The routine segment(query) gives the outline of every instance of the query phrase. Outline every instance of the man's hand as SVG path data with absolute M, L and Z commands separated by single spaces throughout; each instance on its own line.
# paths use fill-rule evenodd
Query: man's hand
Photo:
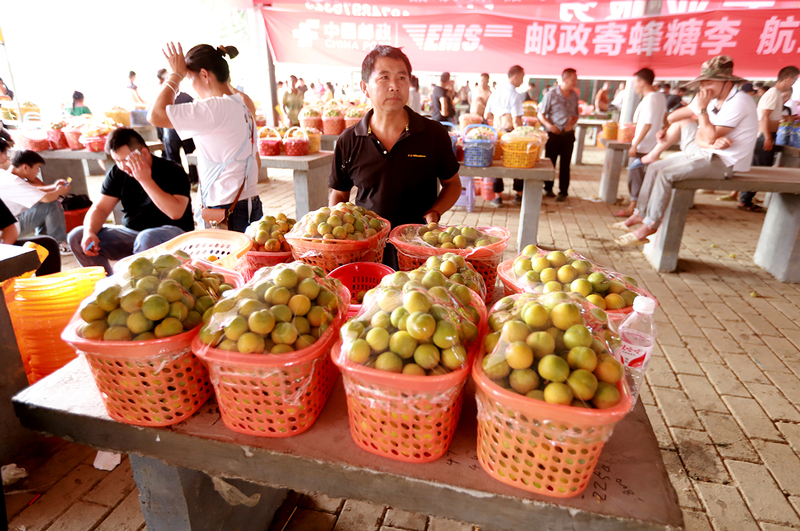
M 701 89 L 695 98 L 695 99 L 700 110 L 707 108 L 709 103 L 714 99 L 710 90 L 708 89 Z
M 424 215 L 425 222 L 427 223 L 438 223 L 439 221 L 438 216 L 435 212 L 430 212 Z
M 774 143 L 771 137 L 771 135 L 765 135 L 764 140 L 763 147 L 764 151 L 772 151 L 774 146 Z
M 97 256 L 100 250 L 99 239 L 97 235 L 86 230 L 84 230 L 83 237 L 81 242 L 81 246 L 87 256 Z
M 138 150 L 130 153 L 127 159 L 128 164 L 131 170 L 133 177 L 141 184 L 152 179 L 152 170 L 150 166 L 146 164 L 142 154 Z
M 175 73 L 181 76 L 182 78 L 186 76 L 188 70 L 187 69 L 184 55 L 180 43 L 176 45 L 172 42 L 166 44 L 166 49 L 162 50 L 169 64 L 170 70 L 171 73 Z
M 726 149 L 730 147 L 732 143 L 730 139 L 726 137 L 720 137 L 715 140 L 711 148 L 722 150 Z
M 561 134 L 562 131 L 556 126 L 553 124 L 548 128 L 550 132 L 554 133 L 555 134 Z
M 67 194 L 70 188 L 70 184 L 63 180 L 59 180 L 63 182 L 61 184 L 55 183 L 59 185 L 55 187 L 55 191 L 57 192 L 58 196 L 63 196 Z
M 628 152 L 629 157 L 632 159 L 637 157 L 637 147 L 636 145 L 632 145 Z

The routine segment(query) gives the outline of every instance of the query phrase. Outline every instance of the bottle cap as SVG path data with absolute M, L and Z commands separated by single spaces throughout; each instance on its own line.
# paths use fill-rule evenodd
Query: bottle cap
M 634 300 L 633 305 L 633 310 L 639 313 L 649 314 L 653 314 L 656 307 L 656 301 L 648 297 L 641 296 L 637 296 Z

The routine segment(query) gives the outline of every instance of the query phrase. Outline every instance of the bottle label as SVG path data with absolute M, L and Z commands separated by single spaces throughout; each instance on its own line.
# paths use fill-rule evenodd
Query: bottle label
M 620 353 L 624 364 L 629 367 L 636 368 L 640 368 L 646 365 L 649 360 L 653 347 L 651 346 L 637 346 L 627 342 L 623 342 L 621 346 Z

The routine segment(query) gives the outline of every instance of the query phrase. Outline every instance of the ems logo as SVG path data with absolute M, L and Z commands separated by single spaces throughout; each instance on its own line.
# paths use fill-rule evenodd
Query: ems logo
M 483 49 L 480 43 L 481 36 L 488 38 L 513 38 L 513 25 L 486 24 L 485 28 L 479 24 L 402 24 L 403 28 L 415 44 L 424 51 L 479 51 Z

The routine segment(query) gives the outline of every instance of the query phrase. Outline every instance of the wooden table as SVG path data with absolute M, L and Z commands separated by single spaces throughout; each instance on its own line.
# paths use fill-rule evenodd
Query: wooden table
M 102 164 L 105 172 L 114 165 L 113 159 L 104 152 L 91 152 L 86 149 L 76 150 L 63 149 L 37 152 L 46 160 L 41 169 L 43 181 L 48 185 L 60 179 L 72 178 L 70 193 L 77 194 L 88 194 L 86 179 L 88 167 L 86 163 L 96 161 Z M 164 150 L 162 142 L 145 142 L 151 152 Z
M 529 244 L 536 245 L 537 241 L 539 216 L 541 208 L 543 184 L 545 181 L 554 180 L 555 175 L 552 162 L 548 159 L 542 159 L 532 168 L 527 169 L 503 167 L 502 161 L 494 161 L 491 167 L 476 167 L 466 166 L 462 163 L 459 170 L 459 176 L 472 177 L 524 179 L 524 184 L 522 202 L 517 241 L 518 250 Z
M 266 168 L 287 169 L 292 169 L 295 197 L 296 220 L 300 218 L 307 213 L 327 205 L 328 199 L 328 179 L 333 158 L 333 153 L 329 151 L 321 151 L 310 155 L 300 156 L 292 156 L 282 155 L 265 157 L 261 157 L 261 168 L 264 172 Z M 189 155 L 186 160 L 191 164 L 197 164 L 197 155 Z
M 487 475 L 477 462 L 476 447 L 477 426 L 475 400 L 468 388 L 461 418 L 447 455 L 429 464 L 410 464 L 379 457 L 359 449 L 351 439 L 344 390 L 340 378 L 314 427 L 294 437 L 272 438 L 239 435 L 224 427 L 213 399 L 189 420 L 169 428 L 138 427 L 112 421 L 108 416 L 83 356 L 14 397 L 15 410 L 25 426 L 102 449 L 129 453 L 148 531 L 182 531 L 216 529 L 266 530 L 276 507 L 282 502 L 287 488 L 305 493 L 322 492 L 330 496 L 366 500 L 417 513 L 437 515 L 478 524 L 485 531 L 532 529 L 651 530 L 680 529 L 683 524 L 677 497 L 664 466 L 658 444 L 641 403 L 616 427 L 602 453 L 592 482 L 583 494 L 569 499 L 550 498 L 506 486 Z M 252 508 L 226 503 L 214 490 L 211 477 L 225 480 L 248 496 L 260 493 L 260 501 Z
M 581 165 L 583 164 L 582 160 L 586 136 L 588 129 L 595 129 L 602 130 L 603 124 L 606 122 L 592 119 L 580 118 L 575 126 L 576 138 L 576 145 L 573 154 L 572 163 L 576 165 Z

